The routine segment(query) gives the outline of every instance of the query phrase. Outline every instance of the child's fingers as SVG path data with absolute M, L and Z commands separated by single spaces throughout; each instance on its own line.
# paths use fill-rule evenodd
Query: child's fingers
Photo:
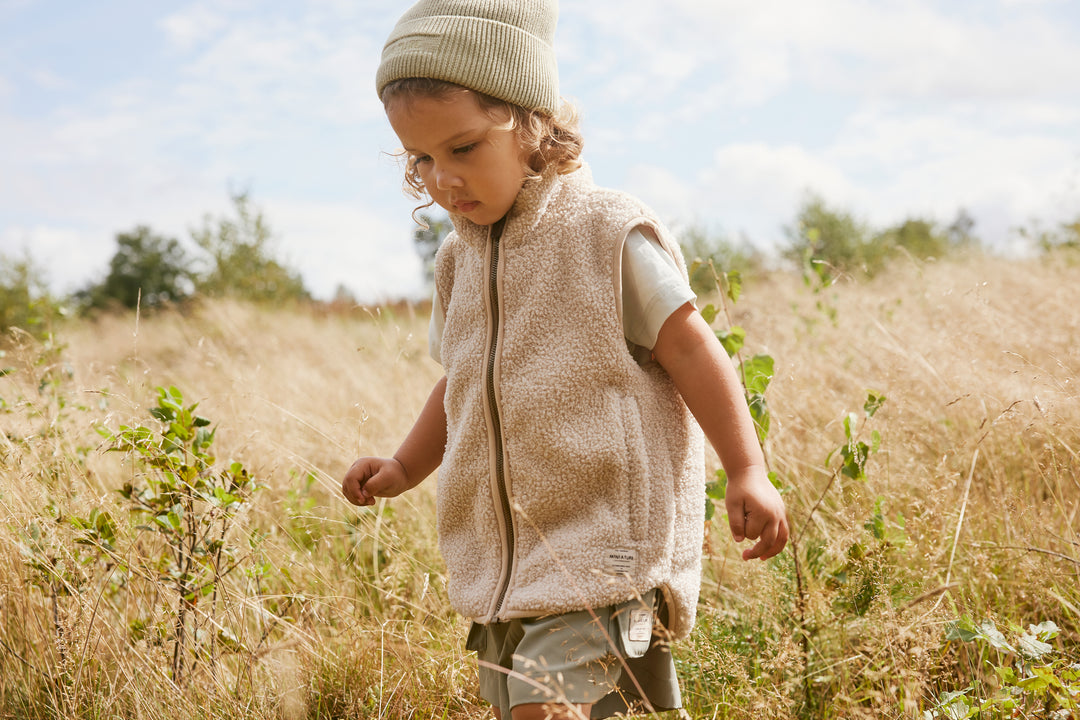
M 378 471 L 377 458 L 361 458 L 354 462 L 347 472 L 342 483 L 342 493 L 350 503 L 357 505 L 371 505 L 374 501 L 374 497 L 366 487 L 368 480 L 375 476 Z
M 746 539 L 746 521 L 747 517 L 742 505 L 740 503 L 733 507 L 728 506 L 728 515 L 729 527 L 734 540 L 738 543 Z
M 743 560 L 749 560 L 756 558 L 766 560 L 776 555 L 784 549 L 788 539 L 789 531 L 785 517 L 779 520 L 769 523 L 762 532 L 759 540 L 754 546 L 743 553 Z
M 742 555 L 744 560 L 749 560 L 757 558 L 766 559 L 776 553 L 771 552 L 774 548 L 777 539 L 778 529 L 775 523 L 769 523 L 758 536 L 758 542 L 752 547 L 744 551 Z

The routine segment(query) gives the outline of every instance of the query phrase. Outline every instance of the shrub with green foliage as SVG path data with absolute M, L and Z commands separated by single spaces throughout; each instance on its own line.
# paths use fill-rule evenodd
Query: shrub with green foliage
M 698 296 L 707 294 L 716 288 L 715 276 L 733 272 L 740 275 L 749 275 L 761 270 L 763 263 L 760 253 L 744 244 L 736 245 L 724 236 L 711 234 L 704 226 L 691 226 L 679 234 L 678 240 L 689 271 L 691 287 Z
M 208 269 L 197 277 L 196 288 L 201 293 L 216 297 L 226 296 L 258 302 L 305 300 L 311 298 L 299 273 L 283 264 L 273 257 L 272 232 L 261 211 L 253 207 L 246 192 L 232 195 L 236 217 L 205 218 L 203 229 L 193 230 L 192 236 L 197 245 L 209 256 Z
M 416 219 L 422 224 L 414 230 L 413 237 L 414 246 L 422 261 L 425 283 L 430 285 L 434 282 L 435 256 L 442 242 L 453 228 L 449 217 L 445 215 L 437 216 L 427 213 L 420 213 Z
M 955 220 L 948 228 L 942 229 L 935 222 L 921 218 L 909 218 L 897 225 L 876 231 L 847 212 L 827 207 L 820 197 L 812 196 L 805 201 L 796 218 L 795 224 L 786 229 L 789 243 L 783 255 L 802 267 L 804 276 L 809 281 L 815 278 L 823 286 L 828 286 L 840 275 L 872 276 L 880 272 L 899 251 L 919 260 L 940 259 L 954 250 L 978 244 L 972 233 L 974 222 L 964 210 L 959 210 Z
M 1080 250 L 1080 214 L 1073 221 L 1060 223 L 1054 229 L 1044 229 L 1040 223 L 1033 221 L 1030 225 L 1018 228 L 1017 232 L 1021 237 L 1043 253 L 1049 253 L 1062 250 Z
M 827 286 L 838 275 L 856 272 L 872 274 L 880 268 L 884 258 L 868 240 L 870 232 L 866 225 L 847 212 L 828 208 L 821 197 L 811 196 L 803 204 L 798 214 L 794 225 L 785 229 L 790 242 L 783 254 L 804 268 L 804 274 L 809 277 L 816 276 Z
M 12 328 L 18 328 L 39 339 L 46 337 L 51 331 L 53 322 L 63 314 L 63 308 L 50 294 L 41 273 L 28 254 L 21 259 L 14 259 L 0 254 L 0 333 L 5 334 Z
M 886 251 L 895 248 L 899 248 L 907 252 L 912 256 L 919 259 L 942 258 L 949 250 L 949 239 L 947 235 L 939 231 L 933 222 L 922 219 L 907 219 L 899 225 L 886 229 L 875 236 L 871 243 L 879 245 Z
M 101 283 L 94 285 L 76 294 L 86 305 L 93 308 L 116 306 L 133 309 L 137 307 L 148 308 L 180 301 L 188 297 L 193 287 L 192 281 L 193 275 L 183 248 L 177 240 L 155 234 L 148 226 L 140 225 L 130 232 L 116 235 L 117 249 L 110 262 L 108 274 Z

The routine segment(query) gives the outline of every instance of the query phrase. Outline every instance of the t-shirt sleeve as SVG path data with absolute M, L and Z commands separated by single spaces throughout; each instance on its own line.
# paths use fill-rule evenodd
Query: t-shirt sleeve
M 428 334 L 429 353 L 432 358 L 441 365 L 441 347 L 442 337 L 445 321 L 445 315 L 440 301 L 439 294 L 436 289 L 433 295 L 431 315 L 429 323 Z
M 674 260 L 655 239 L 648 237 L 637 228 L 628 235 L 622 251 L 622 284 L 623 328 L 626 339 L 634 344 L 651 350 L 655 346 L 656 338 L 663 324 L 673 312 L 687 302 L 695 302 L 696 296 Z

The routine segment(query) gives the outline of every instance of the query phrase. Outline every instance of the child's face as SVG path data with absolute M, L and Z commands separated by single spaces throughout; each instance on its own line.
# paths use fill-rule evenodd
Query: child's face
M 420 97 L 392 102 L 386 109 L 390 123 L 411 158 L 426 189 L 434 201 L 449 212 L 463 215 L 479 225 L 489 225 L 499 220 L 510 210 L 527 175 L 523 150 L 515 132 L 507 127 L 507 119 L 493 118 L 483 110 L 470 92 L 464 91 L 442 98 Z

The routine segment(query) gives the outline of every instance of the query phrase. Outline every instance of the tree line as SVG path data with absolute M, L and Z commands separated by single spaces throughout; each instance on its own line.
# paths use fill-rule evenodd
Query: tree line
M 256 207 L 246 192 L 231 194 L 231 212 L 218 216 L 205 215 L 201 227 L 191 230 L 191 238 L 198 251 L 192 254 L 177 238 L 161 235 L 145 224 L 115 235 L 116 246 L 105 275 L 62 299 L 51 296 L 41 271 L 28 254 L 20 258 L 0 257 L 0 333 L 16 327 L 38 337 L 45 337 L 56 320 L 66 315 L 135 309 L 149 311 L 186 302 L 195 297 L 230 297 L 256 303 L 311 300 L 311 296 L 299 272 L 275 257 L 272 231 L 261 210 Z
M 0 333 L 15 326 L 43 338 L 55 320 L 64 315 L 139 308 L 146 311 L 182 303 L 194 297 L 230 297 L 255 303 L 312 301 L 301 274 L 274 256 L 272 231 L 262 212 L 244 192 L 231 194 L 232 214 L 204 217 L 202 226 L 190 232 L 198 253 L 193 255 L 175 238 L 163 236 L 144 224 L 116 235 L 116 248 L 104 277 L 85 286 L 68 298 L 52 298 L 37 266 L 28 255 L 21 258 L 0 257 Z M 942 258 L 962 250 L 983 249 L 974 231 L 974 220 L 962 209 L 948 226 L 913 217 L 893 226 L 876 229 L 846 210 L 829 206 L 820 196 L 807 195 L 791 224 L 784 228 L 785 244 L 779 250 L 780 259 L 800 270 L 805 278 L 828 285 L 841 277 L 860 279 L 876 276 L 898 257 L 921 259 Z M 690 283 L 700 295 L 712 289 L 710 263 L 718 270 L 752 274 L 770 269 L 776 263 L 749 243 L 713 233 L 700 226 L 691 226 L 677 233 L 688 263 L 697 266 Z M 1036 223 L 1016 230 L 1035 249 L 1047 253 L 1060 250 L 1080 252 L 1080 216 L 1074 221 L 1047 228 Z M 435 253 L 452 226 L 445 214 L 420 213 L 412 242 L 422 261 L 425 278 L 430 285 Z M 338 288 L 338 299 L 352 300 L 347 288 Z

